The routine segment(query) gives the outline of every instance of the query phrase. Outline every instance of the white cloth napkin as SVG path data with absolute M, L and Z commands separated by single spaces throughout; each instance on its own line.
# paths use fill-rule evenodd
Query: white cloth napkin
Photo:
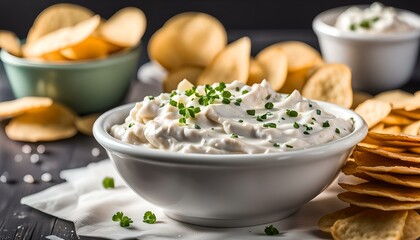
M 41 192 L 22 198 L 20 202 L 53 216 L 74 222 L 77 235 L 117 239 L 135 238 L 142 239 L 198 239 L 202 240 L 237 239 L 249 240 L 262 239 L 266 240 L 273 239 L 279 239 L 279 236 L 267 236 L 264 232 L 265 227 L 272 224 L 280 231 L 281 239 L 325 239 L 330 237 L 317 229 L 317 221 L 323 215 L 341 208 L 346 205 L 338 200 L 336 196 L 340 189 L 335 182 L 325 191 L 303 207 L 291 217 L 275 222 L 258 226 L 238 228 L 208 228 L 177 222 L 164 215 L 161 209 L 147 202 L 137 195 L 129 188 L 125 184 L 118 174 L 110 160 L 104 160 L 98 163 L 94 163 L 82 168 L 62 171 L 60 176 L 68 182 L 53 186 Z M 111 218 L 117 211 L 121 211 L 126 215 L 132 218 L 134 222 L 129 229 L 121 228 L 117 222 L 113 222 Z M 150 210 L 156 214 L 157 220 L 155 224 L 142 223 L 144 213 Z M 115 183 L 115 189 L 104 189 L 101 182 L 105 176 L 114 177 Z

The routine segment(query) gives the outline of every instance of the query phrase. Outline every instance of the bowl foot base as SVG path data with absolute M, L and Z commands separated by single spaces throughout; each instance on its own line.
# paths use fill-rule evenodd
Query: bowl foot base
M 224 228 L 233 227 L 242 227 L 258 225 L 273 222 L 288 217 L 296 212 L 298 208 L 293 209 L 279 212 L 274 214 L 258 216 L 257 217 L 253 216 L 236 219 L 228 219 L 208 218 L 204 218 L 198 217 L 188 216 L 173 212 L 169 211 L 165 211 L 166 215 L 171 218 L 178 221 L 196 225 L 210 227 L 226 227 Z

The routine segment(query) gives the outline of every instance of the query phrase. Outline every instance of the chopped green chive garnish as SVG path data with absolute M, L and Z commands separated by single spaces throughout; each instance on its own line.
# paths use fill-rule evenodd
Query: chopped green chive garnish
M 109 177 L 105 177 L 102 182 L 103 187 L 106 189 L 115 188 L 114 179 L 115 178 Z
M 311 103 L 309 103 L 309 107 L 313 108 L 311 107 L 313 107 Z
M 241 90 L 239 89 L 241 88 L 237 87 L 234 89 L 238 92 Z
M 355 31 L 356 29 L 356 24 L 352 23 L 354 24 L 351 24 L 349 28 L 351 31 Z
M 175 107 L 177 107 L 177 102 L 171 99 L 170 98 L 170 103 L 169 101 L 170 105 L 171 105 Z
M 123 212 L 118 212 L 112 216 L 112 220 L 116 222 L 119 222 L 120 226 L 125 228 L 129 227 L 132 222 L 133 224 L 133 220 L 127 216 L 124 216 Z
M 321 110 L 320 109 L 316 109 L 316 111 L 317 115 L 321 115 Z
M 224 82 L 220 82 L 218 86 L 219 87 L 217 87 L 214 89 L 218 91 L 221 92 L 226 88 L 226 84 Z
M 222 101 L 223 104 L 230 104 L 231 101 L 227 98 L 223 98 Z
M 185 94 L 187 96 L 191 96 L 196 93 L 196 87 L 192 87 L 192 88 L 186 91 Z
M 312 120 L 317 121 L 313 116 L 312 119 Z
M 274 123 L 267 123 L 262 125 L 265 127 L 272 128 L 276 128 L 276 124 Z
M 150 100 L 154 100 L 154 97 L 152 96 L 148 96 L 149 101 Z
M 255 115 L 255 110 L 246 110 L 247 114 L 253 116 Z
M 179 123 L 184 124 L 186 124 L 186 118 L 180 118 L 179 121 Z
M 194 127 L 196 129 L 201 129 L 201 127 L 199 125 L 195 124 Z
M 278 143 L 274 143 L 273 146 L 276 147 L 280 147 L 280 144 Z
M 136 124 L 133 123 L 129 123 L 128 128 L 130 128 Z
M 293 148 L 293 146 L 291 145 L 286 145 L 288 144 L 284 145 L 288 148 Z
M 330 127 L 329 121 L 328 120 L 322 123 L 324 124 L 321 126 L 325 127 L 323 128 Z
M 265 99 L 267 100 L 271 98 L 271 94 L 267 95 Z
M 304 131 L 303 134 L 307 135 L 311 134 L 307 131 Z
M 296 122 L 295 121 L 293 125 L 294 127 L 294 128 L 298 129 L 300 127 L 298 123 Z
M 337 128 L 336 127 L 335 131 L 338 135 L 340 132 L 341 131 Z
M 246 90 L 243 90 L 242 93 L 242 95 L 244 95 L 248 93 L 250 91 Z
M 243 120 L 241 119 L 237 121 L 240 123 L 243 123 Z
M 279 231 L 272 225 L 268 226 L 267 226 L 264 231 L 266 234 L 267 235 L 278 235 L 279 233 Z
M 238 138 L 238 135 L 233 133 L 231 134 L 231 138 Z
M 283 117 L 280 118 L 283 120 L 285 120 L 285 118 Z
M 298 116 L 298 112 L 297 112 L 293 110 L 286 109 L 286 114 L 290 117 L 297 117 Z
M 263 119 L 261 115 L 258 115 L 256 119 L 258 121 L 263 122 Z
M 265 108 L 268 109 L 273 109 L 274 105 L 272 102 L 268 102 L 265 104 Z
M 150 211 L 149 211 L 145 212 L 145 213 L 143 217 L 143 222 L 150 224 L 154 224 L 156 221 L 156 217 L 154 213 Z
M 213 126 L 211 129 L 211 130 L 215 130 Z

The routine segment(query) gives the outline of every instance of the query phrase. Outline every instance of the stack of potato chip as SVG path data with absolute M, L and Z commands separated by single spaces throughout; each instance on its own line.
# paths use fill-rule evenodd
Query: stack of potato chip
M 351 71 L 345 64 L 325 64 L 317 51 L 305 43 L 294 41 L 276 43 L 262 50 L 255 58 L 251 57 L 251 40 L 246 36 L 227 45 L 227 34 L 222 24 L 212 16 L 202 13 L 187 12 L 175 16 L 168 20 L 152 37 L 148 46 L 148 52 L 151 59 L 157 62 L 166 69 L 169 73 L 163 83 L 163 89 L 167 92 L 173 91 L 181 80 L 186 79 L 196 85 L 211 84 L 217 82 L 230 83 L 237 80 L 250 85 L 261 82 L 264 78 L 270 83 L 274 90 L 284 93 L 290 93 L 296 89 L 302 92 L 304 97 L 331 102 L 349 108 L 352 104 Z
M 44 97 L 25 97 L 16 100 L 0 102 L 0 119 L 12 118 L 7 125 L 5 130 L 8 137 L 13 140 L 20 141 L 34 142 L 43 141 L 52 141 L 69 138 L 75 135 L 78 131 L 87 135 L 92 135 L 92 127 L 94 122 L 99 115 L 98 114 L 94 114 L 82 117 L 78 117 L 72 110 L 61 104 L 53 102 L 52 99 Z
M 122 9 L 113 15 L 109 20 L 105 20 L 88 9 L 78 5 L 63 3 L 48 7 L 38 15 L 26 38 L 26 43 L 21 47 L 21 43 L 14 33 L 7 31 L 0 31 L 0 48 L 3 48 L 10 53 L 16 56 L 35 60 L 50 61 L 56 61 L 60 62 L 104 58 L 114 53 L 137 46 L 144 33 L 146 26 L 146 19 L 144 13 L 139 9 L 131 7 Z
M 356 107 L 355 111 L 363 117 L 369 126 L 370 130 L 366 138 L 356 146 L 355 150 L 345 165 L 342 170 L 345 175 L 351 175 L 363 180 L 363 183 L 356 184 L 338 183 L 341 187 L 347 191 L 339 194 L 338 198 L 350 204 L 348 208 L 329 214 L 320 219 L 319 226 L 323 231 L 331 232 L 334 238 L 339 239 L 387 239 L 418 239 L 420 235 L 420 216 L 418 212 L 420 207 L 420 92 L 412 94 L 398 90 L 394 90 L 379 94 L 372 99 L 368 99 Z

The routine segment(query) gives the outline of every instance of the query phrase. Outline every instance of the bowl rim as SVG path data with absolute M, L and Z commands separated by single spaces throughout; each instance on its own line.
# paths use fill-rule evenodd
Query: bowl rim
M 348 5 L 345 6 L 329 9 L 318 14 L 314 19 L 312 23 L 312 28 L 316 34 L 323 34 L 332 37 L 353 40 L 365 41 L 388 42 L 400 41 L 407 40 L 411 40 L 420 37 L 420 15 L 408 10 L 396 8 L 394 8 L 398 13 L 410 18 L 417 20 L 417 25 L 412 30 L 404 32 L 384 33 L 368 34 L 352 33 L 354 32 L 344 31 L 326 23 L 323 19 L 327 16 L 334 15 L 339 15 L 344 11 L 351 7 L 356 7 L 365 8 L 370 5 Z
M 112 136 L 108 133 L 112 120 L 114 125 L 114 123 L 121 118 L 123 122 L 129 112 L 135 105 L 135 103 L 126 104 L 112 109 L 102 114 L 95 122 L 93 128 L 93 134 L 96 140 L 109 152 L 119 155 L 124 155 L 134 157 L 139 161 L 150 161 L 162 163 L 197 165 L 226 166 L 231 165 L 260 165 L 278 163 L 292 163 L 287 159 L 293 159 L 293 162 L 306 162 L 324 156 L 333 154 L 351 149 L 367 135 L 368 128 L 363 118 L 353 111 L 330 103 L 319 101 L 315 101 L 324 109 L 333 109 L 327 112 L 342 113 L 354 119 L 354 131 L 348 135 L 337 140 L 324 144 L 297 150 L 264 154 L 213 154 L 191 153 L 182 153 L 149 148 L 120 141 Z
M 141 44 L 139 44 L 131 48 L 125 49 L 122 50 L 109 55 L 103 58 L 91 59 L 73 61 L 57 62 L 42 61 L 30 59 L 28 59 L 21 57 L 15 56 L 3 49 L 1 49 L 0 54 L 0 58 L 3 63 L 16 65 L 21 66 L 43 68 L 69 68 L 67 69 L 76 68 L 89 68 L 99 66 L 115 60 L 121 59 L 125 56 L 137 53 L 141 49 Z

